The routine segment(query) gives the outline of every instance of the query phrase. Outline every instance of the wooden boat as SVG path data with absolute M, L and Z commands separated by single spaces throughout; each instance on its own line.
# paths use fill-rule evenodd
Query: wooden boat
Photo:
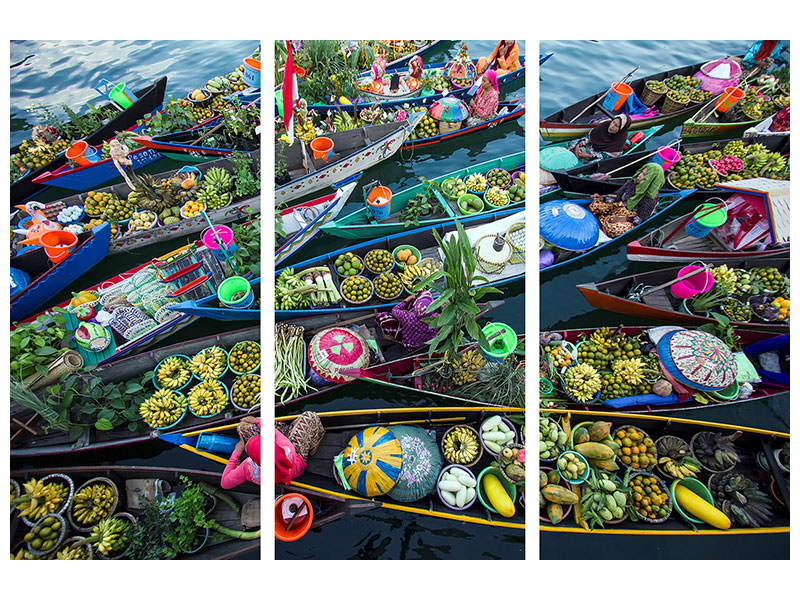
M 139 509 L 129 505 L 126 493 L 126 480 L 152 479 L 164 481 L 170 488 L 175 489 L 180 485 L 180 476 L 188 477 L 192 482 L 202 482 L 227 495 L 240 508 L 248 503 L 257 503 L 260 499 L 260 487 L 247 482 L 231 490 L 219 490 L 220 480 L 220 473 L 216 472 L 192 469 L 120 465 L 107 465 L 105 466 L 53 467 L 42 469 L 21 469 L 10 472 L 11 477 L 22 482 L 30 478 L 40 478 L 54 472 L 66 474 L 71 478 L 77 487 L 89 480 L 98 477 L 104 477 L 114 482 L 120 494 L 120 501 L 114 512 L 127 512 L 136 516 Z M 194 554 L 184 554 L 178 557 L 182 560 L 228 560 L 242 557 L 250 553 L 256 553 L 250 558 L 257 559 L 260 553 L 260 539 L 252 540 L 240 540 L 210 536 L 205 545 Z M 225 502 L 217 500 L 208 517 L 220 525 L 235 530 L 242 530 L 241 515 Z M 13 547 L 16 540 L 20 539 L 28 529 L 18 518 L 12 518 L 10 539 Z
M 540 66 L 546 62 L 549 58 L 553 56 L 554 53 L 540 53 L 539 56 L 539 64 Z
M 196 417 L 187 411 L 186 416 L 170 430 L 152 430 L 143 425 L 133 432 L 124 426 L 106 432 L 88 427 L 76 441 L 70 441 L 68 433 L 54 430 L 34 436 L 29 431 L 22 429 L 11 438 L 11 457 L 18 458 L 66 454 L 119 447 L 160 438 L 167 433 L 181 433 L 237 422 L 247 414 L 230 404 L 220 415 L 209 418 Z M 255 326 L 243 329 L 183 342 L 126 358 L 97 369 L 92 373 L 107 382 L 117 382 L 140 378 L 142 374 L 153 369 L 166 357 L 177 354 L 191 356 L 208 347 L 218 345 L 229 351 L 238 342 L 246 340 L 260 341 L 260 328 Z M 28 422 L 33 412 L 14 403 L 11 408 L 11 416 L 23 422 Z M 236 377 L 230 370 L 222 378 L 228 387 Z
M 630 238 L 638 231 L 642 231 L 655 219 L 672 208 L 693 192 L 693 190 L 674 193 L 659 195 L 659 205 L 650 217 L 623 234 L 613 239 L 609 239 L 601 233 L 601 238 L 597 245 L 582 252 L 569 251 L 554 247 L 552 249 L 556 260 L 550 265 L 540 269 L 540 274 L 562 272 L 565 266 L 592 255 L 602 249 L 606 250 L 621 243 L 625 240 Z M 571 202 L 582 206 L 587 209 L 592 200 L 592 198 L 571 200 Z M 548 203 L 540 204 L 540 213 L 547 209 Z
M 131 232 L 127 230 L 127 225 L 120 225 L 120 231 L 116 236 L 108 240 L 108 254 L 112 255 L 124 252 L 201 232 L 208 227 L 208 223 L 201 215 L 188 219 L 182 219 L 177 223 L 167 225 L 159 224 L 148 230 Z M 238 198 L 222 208 L 206 211 L 206 214 L 215 225 L 225 224 L 260 212 L 260 195 L 247 198 Z M 205 174 L 209 169 L 217 167 L 232 170 L 232 161 L 228 158 L 221 158 L 191 167 Z M 97 192 L 114 194 L 120 197 L 126 197 L 131 190 L 125 182 L 93 190 Z M 55 201 L 53 205 L 62 203 L 67 206 L 84 205 L 87 194 L 77 194 Z M 175 174 L 175 169 L 153 175 L 154 179 L 168 178 Z M 260 152 L 252 152 L 247 155 L 260 166 Z M 83 220 L 88 222 L 91 216 L 87 214 Z
M 333 111 L 341 109 L 353 114 L 361 108 L 378 105 L 383 108 L 395 108 L 408 103 L 413 110 L 413 106 L 429 105 L 445 96 L 460 98 L 466 96 L 471 86 L 445 91 L 435 91 L 430 95 L 376 102 L 371 99 L 362 97 L 350 98 L 348 104 L 308 104 L 308 110 L 315 110 L 320 113 L 325 113 L 329 110 Z M 497 81 L 499 87 L 525 76 L 525 56 L 519 56 L 521 68 L 515 70 L 498 77 Z M 395 69 L 387 69 L 384 77 L 388 79 L 397 72 L 402 76 L 407 72 L 407 68 L 397 68 Z M 425 65 L 425 70 L 443 69 L 447 62 Z M 276 104 L 276 115 L 278 109 Z
M 85 138 L 86 142 L 91 145 L 99 144 L 113 137 L 116 132 L 128 130 L 136 126 L 136 122 L 146 114 L 159 110 L 163 102 L 166 89 L 167 77 L 162 77 L 150 85 L 134 92 L 138 100 L 127 109 L 120 112 L 99 129 Z M 16 204 L 35 193 L 44 189 L 43 185 L 34 183 L 34 179 L 46 172 L 66 164 L 65 154 L 60 154 L 46 165 L 30 171 L 23 177 L 12 183 L 10 193 L 11 205 Z M 11 148 L 11 155 L 19 152 L 19 145 Z
M 11 307 L 11 323 L 18 321 L 28 316 L 72 282 L 100 262 L 107 255 L 110 230 L 109 224 L 104 224 L 78 236 L 78 243 L 73 252 L 65 259 L 59 263 L 52 263 L 42 247 L 30 250 L 11 259 L 10 267 L 24 272 L 31 281 L 24 287 L 15 286 L 12 278 Z
M 747 398 L 728 400 L 706 397 L 706 403 L 699 402 L 693 397 L 681 402 L 675 393 L 663 399 L 653 396 L 641 398 L 642 402 L 634 404 L 632 400 L 627 406 L 617 406 L 620 402 L 603 402 L 599 400 L 588 404 L 579 403 L 569 399 L 565 395 L 554 392 L 545 396 L 540 396 L 540 402 L 547 402 L 552 404 L 554 408 L 564 408 L 581 414 L 587 411 L 600 410 L 617 413 L 652 413 L 697 410 L 714 406 L 739 404 L 772 398 L 789 392 L 789 387 L 771 379 L 766 379 L 760 383 L 753 383 L 754 390 L 751 396 Z M 743 352 L 747 355 L 753 357 L 761 353 L 755 344 L 776 338 L 776 334 L 742 329 L 737 329 L 732 333 L 738 337 Z M 565 341 L 576 344 L 590 336 L 597 328 L 588 328 L 557 331 Z M 651 326 L 622 326 L 614 329 L 632 337 L 648 332 Z M 540 409 L 545 407 L 540 404 Z
M 741 137 L 747 129 L 759 125 L 765 118 L 753 119 L 741 116 L 735 108 L 723 113 L 717 112 L 713 104 L 704 106 L 684 122 L 681 129 L 681 137 L 688 139 L 716 139 Z M 768 117 L 770 117 L 779 112 L 777 110 Z
M 421 56 L 435 49 L 451 43 L 451 40 L 424 40 L 427 42 L 420 46 L 413 52 L 407 53 L 391 61 L 387 61 L 386 66 L 388 68 L 397 68 L 406 66 L 412 57 L 417 55 Z M 365 76 L 370 74 L 371 70 L 365 70 L 358 75 Z
M 638 414 L 624 415 L 612 412 L 592 411 L 572 411 L 560 409 L 549 409 L 539 413 L 560 421 L 565 430 L 575 428 L 582 422 L 606 421 L 612 423 L 612 431 L 618 427 L 631 425 L 642 429 L 654 440 L 665 435 L 676 436 L 689 443 L 692 437 L 703 430 L 724 433 L 743 432 L 735 443 L 741 461 L 734 469 L 755 482 L 767 493 L 771 477 L 776 477 L 788 507 L 788 486 L 769 451 L 768 456 L 772 458 L 769 472 L 756 465 L 756 454 L 770 447 L 773 442 L 790 440 L 788 433 L 680 418 Z M 540 532 L 585 533 L 616 535 L 650 535 L 654 536 L 675 535 L 681 536 L 714 535 L 728 536 L 735 535 L 789 533 L 789 511 L 773 502 L 772 507 L 774 514 L 769 524 L 760 528 L 747 528 L 735 525 L 726 530 L 716 529 L 704 523 L 693 525 L 682 519 L 675 509 L 664 523 L 653 524 L 640 520 L 634 522 L 630 518 L 619 524 L 606 524 L 604 528 L 596 528 L 590 531 L 576 524 L 572 516 L 553 526 L 549 520 L 540 519 Z M 708 484 L 710 472 L 704 469 L 697 477 L 704 485 Z M 664 474 L 657 469 L 657 476 L 663 479 Z M 672 479 L 667 477 L 666 484 L 671 484 Z
M 334 142 L 333 154 L 327 161 L 316 157 L 303 141 L 298 139 L 285 150 L 285 159 L 289 180 L 282 183 L 276 183 L 275 192 L 275 206 L 282 206 L 308 194 L 324 189 L 331 185 L 341 187 L 360 176 L 361 172 L 389 158 L 396 153 L 424 115 L 421 111 L 413 114 L 405 121 L 363 127 L 331 134 L 326 136 Z M 275 147 L 276 157 L 281 155 L 277 143 Z
M 296 264 L 292 266 L 296 273 L 311 267 L 325 265 L 329 266 L 335 285 L 339 286 L 340 282 L 333 264 L 338 255 L 349 251 L 362 257 L 369 251 L 375 249 L 385 249 L 391 251 L 401 245 L 409 244 L 420 250 L 422 259 L 429 258 L 440 260 L 439 248 L 432 233 L 435 228 L 443 238 L 448 233 L 456 230 L 455 221 L 412 230 L 343 248 Z M 472 243 L 486 234 L 503 233 L 513 224 L 524 222 L 524 211 L 519 208 L 465 218 L 461 221 Z M 352 305 L 344 301 L 339 304 L 323 308 L 314 307 L 297 310 L 275 310 L 276 320 L 338 312 L 348 314 L 365 309 L 383 309 L 393 307 L 400 300 L 384 301 L 374 297 L 360 305 Z M 500 273 L 484 274 L 490 282 L 477 287 L 507 285 L 523 279 L 525 275 L 525 262 L 512 264 L 508 262 Z M 276 270 L 276 275 L 280 274 L 282 270 Z
M 547 142 L 573 139 L 586 135 L 600 122 L 607 120 L 608 116 L 598 108 L 602 102 L 595 103 L 608 90 L 601 91 L 547 116 L 540 120 L 539 128 L 543 140 Z M 673 112 L 634 120 L 630 128 L 632 131 L 648 128 L 656 125 L 679 124 L 697 110 L 697 104 L 692 104 Z M 675 75 L 692 76 L 708 61 L 704 61 L 699 63 L 665 71 L 627 82 L 639 98 L 642 93 L 647 80 L 663 80 Z
M 555 170 L 551 172 L 561 189 L 567 192 L 582 194 L 599 193 L 603 194 L 612 193 L 635 174 L 648 160 L 648 155 L 652 155 L 653 150 L 641 150 L 622 156 L 585 164 L 568 170 Z M 757 136 L 742 139 L 745 146 L 756 143 L 764 145 L 768 150 L 788 154 L 790 150 L 788 136 Z M 720 150 L 733 139 L 688 143 L 682 139 L 677 149 L 682 155 L 703 153 L 712 150 Z M 695 193 L 699 196 L 709 196 L 719 193 L 713 189 L 698 189 Z M 598 174 L 607 173 L 614 171 L 613 178 L 608 180 L 595 179 Z M 675 191 L 673 187 L 666 181 L 662 192 Z
M 317 235 L 325 224 L 334 222 L 352 193 L 356 186 L 356 182 L 350 182 L 333 193 L 279 211 L 279 217 L 281 224 L 282 236 L 276 240 L 275 259 L 275 266 L 287 259 L 303 247 Z
M 446 141 L 464 136 L 475 132 L 494 127 L 502 123 L 521 118 L 525 112 L 525 105 L 522 99 L 516 99 L 511 101 L 498 103 L 498 113 L 506 109 L 505 114 L 498 115 L 486 121 L 470 127 L 463 127 L 454 131 L 423 138 L 407 139 L 403 144 L 402 148 L 418 148 L 436 144 Z
M 215 293 L 196 300 L 187 300 L 168 306 L 169 311 L 194 317 L 208 318 L 219 321 L 258 321 L 261 317 L 261 309 L 256 307 L 244 309 L 229 308 L 221 304 Z M 250 280 L 256 303 L 260 300 L 260 276 Z
M 688 325 L 697 325 L 716 322 L 712 317 L 685 313 L 680 310 L 680 301 L 671 294 L 667 288 L 646 295 L 640 301 L 636 301 L 636 293 L 647 287 L 662 285 L 675 279 L 681 266 L 631 275 L 598 283 L 586 283 L 577 285 L 578 290 L 592 307 L 645 319 L 675 322 Z M 774 267 L 783 273 L 789 273 L 789 258 L 779 259 L 766 259 L 710 261 L 706 263 L 714 266 L 725 264 L 729 267 L 748 270 L 754 267 Z M 776 332 L 789 332 L 789 322 L 752 322 L 731 322 L 735 328 L 745 328 Z
M 321 230 L 326 234 L 347 239 L 363 240 L 388 235 L 400 233 L 408 230 L 400 213 L 405 209 L 409 201 L 424 191 L 424 183 L 393 192 L 391 203 L 392 215 L 379 221 L 375 220 L 370 209 L 366 206 L 322 226 Z M 500 168 L 512 173 L 525 169 L 525 152 L 521 152 L 469 166 L 437 177 L 430 180 L 440 183 L 451 177 L 465 179 L 469 175 L 475 173 L 486 173 L 493 168 Z M 455 200 L 448 199 L 438 190 L 434 190 L 434 202 L 438 203 L 441 216 L 420 219 L 419 226 L 425 227 L 464 218 Z M 502 209 L 484 205 L 484 210 L 479 214 L 485 214 Z M 519 202 L 517 206 L 524 206 L 524 202 Z
M 421 360 L 423 356 L 415 356 L 404 348 L 398 340 L 386 337 L 374 320 L 378 312 L 371 309 L 347 314 L 333 313 L 310 317 L 305 317 L 284 321 L 283 324 L 299 326 L 304 328 L 304 340 L 307 345 L 315 334 L 332 327 L 354 327 L 358 323 L 358 330 L 365 339 L 373 339 L 376 343 L 377 360 L 359 374 L 359 378 L 366 380 L 384 381 L 393 375 L 407 375 L 413 371 L 413 365 Z M 319 386 L 306 394 L 283 401 L 276 399 L 275 408 L 305 401 L 349 384 L 353 380 L 340 383 L 330 383 L 324 386 Z M 502 299 L 478 304 L 480 312 L 475 318 L 481 318 L 505 303 Z
M 509 416 L 525 414 L 523 409 L 488 407 L 420 407 L 416 408 L 395 408 L 318 413 L 326 432 L 318 451 L 308 458 L 306 470 L 289 484 L 301 493 L 313 492 L 333 498 L 362 501 L 368 500 L 352 491 L 346 492 L 334 478 L 331 460 L 343 450 L 352 436 L 371 425 L 416 424 L 434 432 L 437 444 L 447 429 L 453 425 L 461 424 L 476 427 L 485 419 L 496 414 Z M 524 510 L 518 506 L 513 517 L 507 518 L 489 512 L 478 500 L 466 510 L 454 511 L 444 506 L 435 494 L 412 503 L 399 503 L 383 495 L 368 499 L 379 508 L 411 514 L 513 529 L 525 529 Z M 485 452 L 477 464 L 470 468 L 476 475 L 491 463 L 491 457 Z M 276 426 L 288 425 L 298 415 L 275 417 Z

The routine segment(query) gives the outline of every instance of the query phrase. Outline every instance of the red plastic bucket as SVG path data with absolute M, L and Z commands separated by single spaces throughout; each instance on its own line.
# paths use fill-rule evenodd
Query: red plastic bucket
M 616 111 L 621 109 L 627 99 L 633 92 L 632 88 L 627 84 L 619 82 L 614 82 L 611 87 L 609 92 L 603 102 L 603 106 L 610 111 Z
M 275 536 L 278 540 L 288 542 L 299 540 L 307 533 L 313 522 L 313 509 L 308 499 L 301 494 L 289 493 L 278 497 L 275 502 Z M 292 517 L 295 513 L 294 509 L 303 512 L 292 521 Z
M 91 159 L 96 158 L 96 152 L 94 148 L 90 147 L 86 141 L 79 140 L 68 147 L 65 153 L 66 158 L 75 162 L 82 166 L 87 166 L 97 161 Z
M 688 265 L 678 270 L 678 277 L 682 277 L 696 271 L 696 274 L 686 279 L 672 284 L 670 288 L 673 295 L 679 298 L 686 299 L 691 298 L 712 288 L 714 284 L 714 280 L 713 276 L 710 272 L 704 271 L 702 267 L 695 265 Z
M 717 101 L 715 105 L 715 110 L 722 112 L 726 112 L 735 105 L 745 96 L 745 92 L 741 89 L 737 87 L 726 87 L 723 93 Z
M 59 263 L 66 258 L 72 251 L 76 245 L 78 239 L 75 234 L 65 230 L 52 230 L 41 235 L 40 242 L 51 262 L 55 263 Z

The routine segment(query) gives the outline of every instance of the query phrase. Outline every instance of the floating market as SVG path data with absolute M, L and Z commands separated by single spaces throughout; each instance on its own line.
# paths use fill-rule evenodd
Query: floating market
M 539 210 L 540 331 L 539 335 L 540 553 L 541 559 L 789 559 L 790 213 L 789 44 L 784 41 L 572 41 L 541 42 L 541 51 L 552 53 L 540 80 L 540 187 Z M 578 78 L 575 66 L 592 54 L 617 57 L 615 61 L 588 60 Z
M 11 96 L 12 124 L 10 232 L 11 291 L 10 356 L 11 558 L 17 560 L 255 560 L 261 557 L 260 472 L 261 341 L 260 336 L 260 45 L 258 41 L 84 42 L 12 42 Z M 104 52 L 103 77 L 82 62 L 87 53 Z M 193 441 L 178 450 L 173 440 L 183 435 Z M 157 68 L 161 72 L 154 82 L 140 75 Z M 53 96 L 30 96 L 32 89 L 52 91 Z M 224 457 L 216 463 L 197 452 Z
M 524 559 L 526 430 L 525 425 L 525 213 L 526 163 L 524 149 L 524 45 L 522 41 L 398 40 L 275 40 L 275 317 L 276 559 L 371 558 Z M 458 528 L 460 540 L 442 535 L 442 527 Z M 192 439 L 185 432 L 175 443 L 192 448 Z

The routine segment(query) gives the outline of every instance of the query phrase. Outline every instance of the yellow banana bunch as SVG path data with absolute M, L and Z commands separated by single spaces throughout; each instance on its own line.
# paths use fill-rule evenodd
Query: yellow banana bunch
M 95 523 L 107 516 L 114 502 L 114 492 L 109 486 L 99 483 L 84 488 L 78 491 L 73 498 L 72 510 L 72 514 L 76 521 L 84 525 Z
M 161 364 L 156 372 L 156 380 L 161 387 L 171 390 L 178 389 L 187 383 L 192 375 L 187 361 L 177 356 L 172 356 L 165 359 Z
M 413 290 L 413 287 L 420 281 L 424 279 L 433 273 L 436 269 L 430 264 L 425 264 L 424 266 L 414 265 L 407 265 L 403 271 L 399 273 L 400 278 L 408 290 Z
M 666 456 L 659 459 L 659 465 L 664 472 L 676 479 L 683 479 L 687 477 L 693 477 L 702 470 L 699 464 L 693 457 L 684 457 L 681 461 L 677 461 L 670 457 Z
M 640 358 L 634 358 L 632 359 L 619 359 L 614 361 L 611 366 L 615 376 L 620 376 L 624 381 L 630 385 L 638 385 L 644 380 L 643 371 L 646 367 Z
M 38 560 L 39 558 L 30 553 L 26 548 L 20 548 L 15 556 L 14 552 L 10 554 L 10 560 Z
M 153 395 L 141 403 L 139 407 L 139 413 L 143 420 L 151 427 L 166 427 L 173 424 L 179 420 L 184 413 L 188 402 L 182 394 L 164 389 L 159 389 Z
M 70 549 L 76 549 L 88 543 L 94 544 L 97 551 L 104 555 L 124 549 L 128 545 L 132 531 L 132 523 L 126 519 L 120 518 L 109 518 L 101 521 L 92 529 L 91 536 L 72 545 Z
M 57 513 L 67 499 L 69 492 L 67 486 L 60 482 L 45 483 L 34 478 L 23 484 L 24 494 L 15 500 L 19 511 L 19 516 L 24 517 L 35 522 L 48 513 Z
M 470 350 L 461 355 L 458 363 L 454 368 L 454 373 L 452 379 L 454 384 L 458 386 L 466 383 L 476 381 L 478 371 L 485 365 L 485 360 L 482 354 L 476 350 Z
M 190 368 L 192 373 L 201 379 L 215 379 L 222 375 L 227 366 L 227 356 L 224 350 L 216 345 L 202 350 L 191 359 Z
M 568 393 L 577 401 L 585 403 L 594 398 L 602 385 L 602 380 L 599 374 L 595 368 L 585 363 L 579 363 L 578 365 L 570 367 L 566 370 L 564 377 L 564 383 Z
M 87 546 L 83 546 L 75 548 L 66 547 L 58 551 L 55 557 L 56 560 L 89 560 L 89 552 Z
M 194 387 L 189 393 L 188 398 L 189 407 L 195 415 L 202 416 L 206 416 L 216 414 L 222 411 L 228 404 L 228 397 L 222 384 L 218 381 L 214 379 L 207 379 Z
M 477 437 L 471 429 L 464 427 L 457 427 L 445 435 L 442 443 L 443 451 L 446 460 L 451 463 L 464 464 L 468 464 L 475 460 L 478 454 L 479 449 L 479 445 Z

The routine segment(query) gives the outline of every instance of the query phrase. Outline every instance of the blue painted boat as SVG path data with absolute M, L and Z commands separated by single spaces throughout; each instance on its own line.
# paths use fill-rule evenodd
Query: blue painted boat
M 539 56 L 539 65 L 541 65 L 545 62 L 551 57 L 552 57 L 554 53 L 540 53 Z
M 27 317 L 80 276 L 87 272 L 107 255 L 110 232 L 110 225 L 104 224 L 93 228 L 89 231 L 80 235 L 78 244 L 73 252 L 60 263 L 54 264 L 49 260 L 43 248 L 38 248 L 24 253 L 11 259 L 11 267 L 22 271 L 29 275 L 31 281 L 24 289 L 11 290 L 11 322 L 18 321 Z
M 333 264 L 339 254 L 351 252 L 363 258 L 369 250 L 380 249 L 392 251 L 399 246 L 412 245 L 420 251 L 423 260 L 427 258 L 441 260 L 438 246 L 433 235 L 435 229 L 443 238 L 447 233 L 457 231 L 454 220 L 387 236 L 347 247 L 292 265 L 295 273 L 314 267 L 325 265 L 330 268 L 334 284 L 339 288 L 340 282 Z M 473 243 L 479 238 L 497 232 L 504 233 L 512 223 L 524 222 L 524 208 L 517 208 L 481 214 L 459 220 Z M 344 302 L 324 308 L 314 307 L 298 310 L 275 310 L 275 320 L 281 320 L 330 313 L 352 313 L 366 309 L 389 309 L 397 304 L 401 298 L 386 302 L 374 296 L 369 301 L 356 305 Z M 525 278 L 525 262 L 514 263 L 507 263 L 500 273 L 489 274 L 476 271 L 477 274 L 486 276 L 489 281 L 476 287 L 507 285 Z M 362 275 L 369 277 L 373 277 L 366 269 Z M 276 270 L 276 277 L 284 270 Z
M 397 68 L 407 66 L 411 58 L 417 55 L 421 56 L 435 49 L 451 43 L 451 40 L 433 40 L 430 43 L 420 47 L 416 51 L 404 55 L 392 61 L 387 61 L 387 68 Z M 370 70 L 365 70 L 358 75 L 365 76 L 370 74 Z
M 540 268 L 540 273 L 549 275 L 563 271 L 566 266 L 590 256 L 602 249 L 607 250 L 611 247 L 619 245 L 625 240 L 630 238 L 634 233 L 643 231 L 655 219 L 673 207 L 679 202 L 694 192 L 696 190 L 685 190 L 676 193 L 659 195 L 659 205 L 652 215 L 647 219 L 621 235 L 612 239 L 607 238 L 603 241 L 603 235 L 597 245 L 583 252 L 572 252 L 555 248 L 551 249 L 555 256 L 555 262 L 544 268 Z M 584 199 L 569 199 L 572 203 L 580 205 L 587 209 L 593 198 Z M 540 204 L 540 210 L 546 209 L 548 203 Z
M 193 317 L 203 317 L 219 321 L 235 322 L 236 321 L 259 321 L 261 312 L 260 308 L 240 309 L 236 309 L 220 307 L 219 302 L 216 295 L 209 295 L 197 300 L 189 300 L 168 306 L 169 310 Z M 255 297 L 259 296 L 258 289 L 260 286 L 260 277 L 250 280 L 251 285 L 254 289 Z

